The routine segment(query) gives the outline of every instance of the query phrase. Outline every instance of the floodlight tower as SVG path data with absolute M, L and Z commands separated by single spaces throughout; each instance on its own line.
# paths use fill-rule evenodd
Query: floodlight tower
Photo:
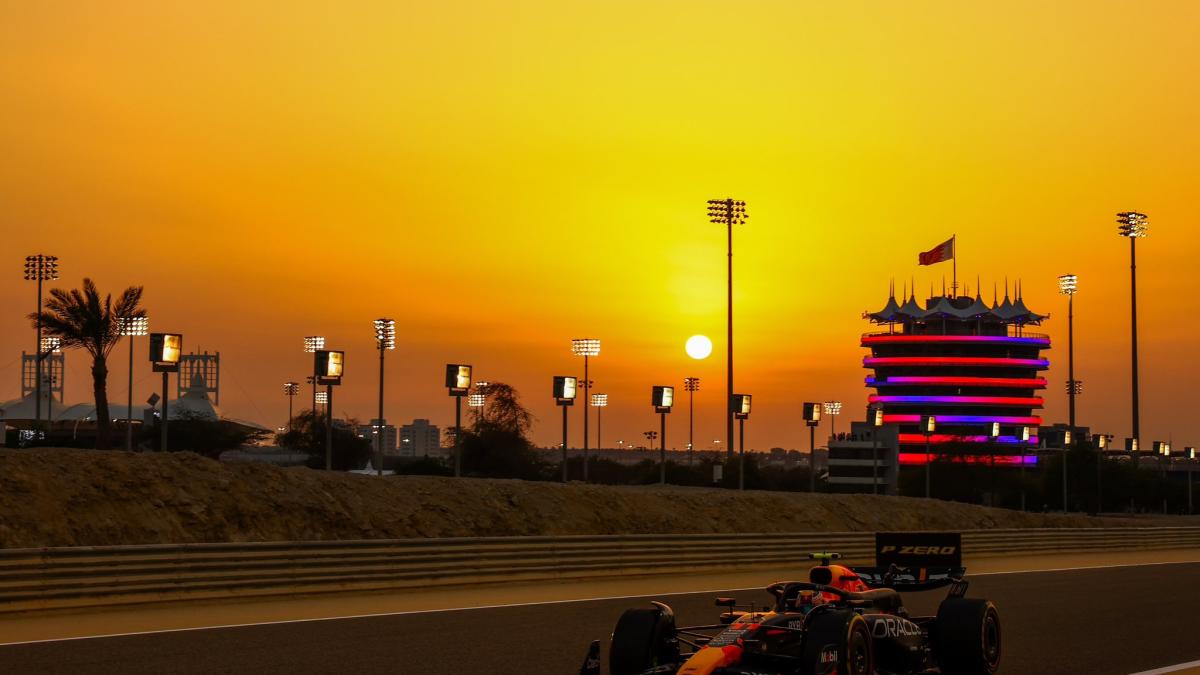
M 597 450 L 603 450 L 602 439 L 601 417 L 602 409 L 608 405 L 608 395 L 603 393 L 598 393 L 590 395 L 590 406 L 597 408 Z
M 689 396 L 689 431 L 688 454 L 688 461 L 689 467 L 693 465 L 694 436 L 694 393 L 700 389 L 700 378 L 696 377 L 687 377 L 685 380 L 685 391 L 687 391 Z
M 1117 213 L 1118 234 L 1129 239 L 1130 243 L 1131 266 L 1131 359 L 1132 381 L 1131 393 L 1132 419 L 1132 439 L 1140 439 L 1139 392 L 1136 288 L 1136 240 L 1148 235 L 1148 217 L 1144 214 L 1133 211 Z
M 304 342 L 304 353 L 314 353 L 325 348 L 325 340 L 324 336 L 307 336 L 303 338 Z M 316 376 L 314 375 L 308 379 L 312 386 L 312 409 L 315 414 L 317 402 L 317 388 Z
M 292 426 L 293 412 L 293 404 L 295 396 L 299 394 L 300 384 L 292 381 L 284 382 L 283 388 L 285 395 L 288 399 L 288 405 L 289 409 L 288 416 L 288 429 L 290 430 Z
M 583 385 L 584 401 L 588 402 L 590 398 L 589 358 L 597 356 L 600 352 L 600 340 L 592 338 L 583 338 L 581 339 L 573 339 L 571 348 L 573 355 L 584 356 L 584 370 Z M 584 440 L 583 449 L 583 481 L 588 482 L 588 452 L 589 446 L 588 405 L 583 405 L 583 412 L 584 420 L 583 433 Z
M 129 357 L 128 380 L 126 425 L 126 451 L 132 451 L 133 447 L 132 421 L 133 375 L 134 360 L 133 356 L 134 344 L 133 338 L 148 335 L 148 317 L 143 314 L 139 316 L 118 317 L 118 327 L 120 336 L 129 338 Z
M 39 429 L 41 425 L 42 377 L 42 361 L 44 357 L 42 350 L 42 323 L 41 318 L 43 281 L 58 280 L 58 257 L 49 255 L 37 254 L 25 257 L 24 274 L 25 281 L 36 281 L 37 309 L 35 316 L 36 334 L 35 343 L 37 348 L 35 362 L 35 416 L 34 425 L 35 429 Z
M 375 337 L 379 354 L 378 425 L 373 425 L 375 432 L 375 446 L 377 458 L 377 475 L 382 477 L 383 461 L 383 437 L 385 428 L 384 405 L 385 355 L 386 351 L 395 349 L 395 321 L 389 318 L 379 318 L 374 321 Z
M 836 430 L 835 420 L 837 415 L 839 415 L 843 404 L 839 401 L 834 401 L 832 400 L 824 402 L 823 406 L 825 415 L 829 416 L 831 428 L 831 436 L 835 434 Z
M 1069 407 L 1069 414 L 1068 429 L 1074 434 L 1076 430 L 1076 396 L 1079 391 L 1078 383 L 1074 377 L 1073 338 L 1073 297 L 1077 290 L 1077 276 L 1073 274 L 1066 274 L 1058 277 L 1060 293 L 1068 296 L 1068 379 L 1066 385 Z
M 748 217 L 745 200 L 721 199 L 707 200 L 709 222 L 716 224 L 724 224 L 727 228 L 727 385 L 725 421 L 727 430 L 726 441 L 727 459 L 732 460 L 734 441 L 734 420 L 732 407 L 734 391 L 733 338 L 733 283 L 732 278 L 733 270 L 732 233 L 734 224 L 743 224 Z

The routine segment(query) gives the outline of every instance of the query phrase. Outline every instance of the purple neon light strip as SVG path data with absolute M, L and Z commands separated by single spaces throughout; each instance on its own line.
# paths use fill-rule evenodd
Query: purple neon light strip
M 873 403 L 916 404 L 927 403 L 931 404 L 988 405 L 1001 405 L 1041 407 L 1044 403 L 1044 399 L 1040 397 L 1007 397 L 985 396 L 940 396 L 918 395 L 871 395 L 868 401 Z
M 974 415 L 935 415 L 937 424 L 989 424 L 996 422 L 1003 424 L 1012 424 L 1036 426 L 1042 424 L 1042 418 L 1037 416 L 996 416 Z M 916 414 L 909 415 L 903 414 L 884 414 L 884 423 L 906 423 L 919 424 L 921 416 Z
M 976 386 L 1044 389 L 1047 384 L 1046 378 L 1000 378 L 953 376 L 942 377 L 936 376 L 894 376 L 878 379 L 873 376 L 868 376 L 865 380 L 867 387 L 901 386 L 906 385 L 941 386 Z
M 985 366 L 1008 367 L 1028 367 L 1043 369 L 1049 366 L 1049 359 L 1032 359 L 989 357 L 934 357 L 913 356 L 909 357 L 863 357 L 864 366 Z
M 946 335 L 915 335 L 898 334 L 894 335 L 883 335 L 865 336 L 861 339 L 863 345 L 882 343 L 900 343 L 909 344 L 932 343 L 979 343 L 1049 345 L 1051 339 L 1039 337 L 1013 336 Z
M 929 440 L 930 445 L 936 445 L 958 443 L 966 443 L 985 444 L 991 442 L 991 437 L 984 435 L 968 435 L 932 434 Z M 925 435 L 913 433 L 903 433 L 898 435 L 900 444 L 908 446 L 923 446 L 926 442 Z M 1022 442 L 1015 436 L 1000 436 L 995 440 L 999 444 L 1019 444 Z M 1036 435 L 1031 435 L 1027 445 L 1036 445 L 1040 442 Z

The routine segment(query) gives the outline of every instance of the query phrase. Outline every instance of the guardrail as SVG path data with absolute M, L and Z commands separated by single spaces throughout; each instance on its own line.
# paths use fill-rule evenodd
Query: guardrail
M 819 550 L 839 551 L 851 562 L 873 562 L 873 533 L 790 533 L 774 534 L 637 535 L 288 542 L 17 549 L 0 550 L 0 612 L 35 608 L 122 604 L 185 598 L 246 596 L 520 581 L 557 580 L 794 565 L 800 570 L 807 564 L 806 553 Z M 1200 527 L 1163 527 L 969 531 L 962 535 L 966 558 L 988 555 L 1152 549 L 1200 548 Z

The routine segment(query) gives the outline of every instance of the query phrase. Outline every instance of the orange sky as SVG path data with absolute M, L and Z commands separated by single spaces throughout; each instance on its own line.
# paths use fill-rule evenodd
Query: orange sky
M 1 284 L 0 399 L 16 397 L 18 352 L 34 343 L 22 317 L 33 308 L 33 288 L 19 278 L 22 256 L 39 251 L 59 255 L 65 283 L 90 275 L 106 290 L 144 283 L 152 329 L 184 332 L 186 347 L 220 350 L 224 358 L 222 407 L 231 415 L 279 425 L 287 406 L 279 385 L 309 372 L 300 337 L 319 333 L 347 352 L 347 383 L 337 391 L 337 412 L 370 418 L 378 379 L 370 320 L 385 314 L 397 319 L 399 343 L 388 368 L 388 419 L 452 419 L 440 372 L 447 361 L 472 362 L 480 377 L 515 384 L 538 416 L 535 440 L 553 444 L 559 433 L 549 378 L 582 370 L 569 351 L 570 337 L 602 338 L 592 377 L 611 397 L 604 424 L 607 445 L 657 427 L 649 403 L 649 387 L 699 375 L 697 444 L 723 436 L 724 231 L 705 221 L 704 200 L 728 195 L 748 200 L 751 219 L 736 235 L 738 388 L 756 395 L 747 447 L 808 447 L 797 418 L 800 400 L 842 399 L 841 428 L 865 406 L 861 311 L 882 307 L 890 277 L 940 285 L 950 266 L 917 268 L 916 253 L 958 233 L 960 277 L 985 284 L 1021 277 L 1031 308 L 1056 315 L 1043 328 L 1056 338 L 1047 419 L 1065 417 L 1065 306 L 1054 277 L 1069 271 L 1081 277 L 1076 305 L 1080 422 L 1124 437 L 1128 430 L 1128 245 L 1115 235 L 1114 212 L 1135 208 L 1151 215 L 1151 236 L 1140 245 L 1143 441 L 1172 436 L 1177 446 L 1200 443 L 1192 401 L 1199 289 L 1192 268 L 1200 243 L 1190 199 L 1200 186 L 1200 61 L 1194 41 L 1200 6 L 1189 2 L 1004 3 L 624 2 L 430 3 L 270 3 L 8 3 L 0 8 L 0 217 L 7 282 Z M 85 356 L 69 354 L 69 402 L 91 395 Z M 684 356 L 683 341 L 694 332 L 713 336 L 719 356 L 698 364 Z M 155 386 L 139 344 L 136 401 Z M 123 401 L 125 345 L 120 347 L 110 392 Z M 686 415 L 672 415 L 669 445 L 686 443 Z

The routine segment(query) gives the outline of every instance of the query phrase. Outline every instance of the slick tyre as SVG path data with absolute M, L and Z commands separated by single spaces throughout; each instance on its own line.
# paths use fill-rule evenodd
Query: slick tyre
M 806 630 L 802 655 L 805 675 L 823 675 L 833 673 L 840 675 L 874 675 L 873 647 L 869 628 L 865 620 L 854 612 L 838 610 L 826 612 L 810 617 Z
M 1001 655 L 1001 632 L 998 611 L 990 601 L 978 599 L 948 598 L 939 607 L 934 634 L 934 651 L 936 659 L 943 675 L 993 675 L 998 671 Z
M 637 675 L 646 670 L 662 664 L 677 661 L 679 657 L 678 643 L 675 637 L 675 627 L 673 614 L 658 607 L 650 609 L 628 609 L 621 615 L 613 632 L 609 655 L 610 675 Z

